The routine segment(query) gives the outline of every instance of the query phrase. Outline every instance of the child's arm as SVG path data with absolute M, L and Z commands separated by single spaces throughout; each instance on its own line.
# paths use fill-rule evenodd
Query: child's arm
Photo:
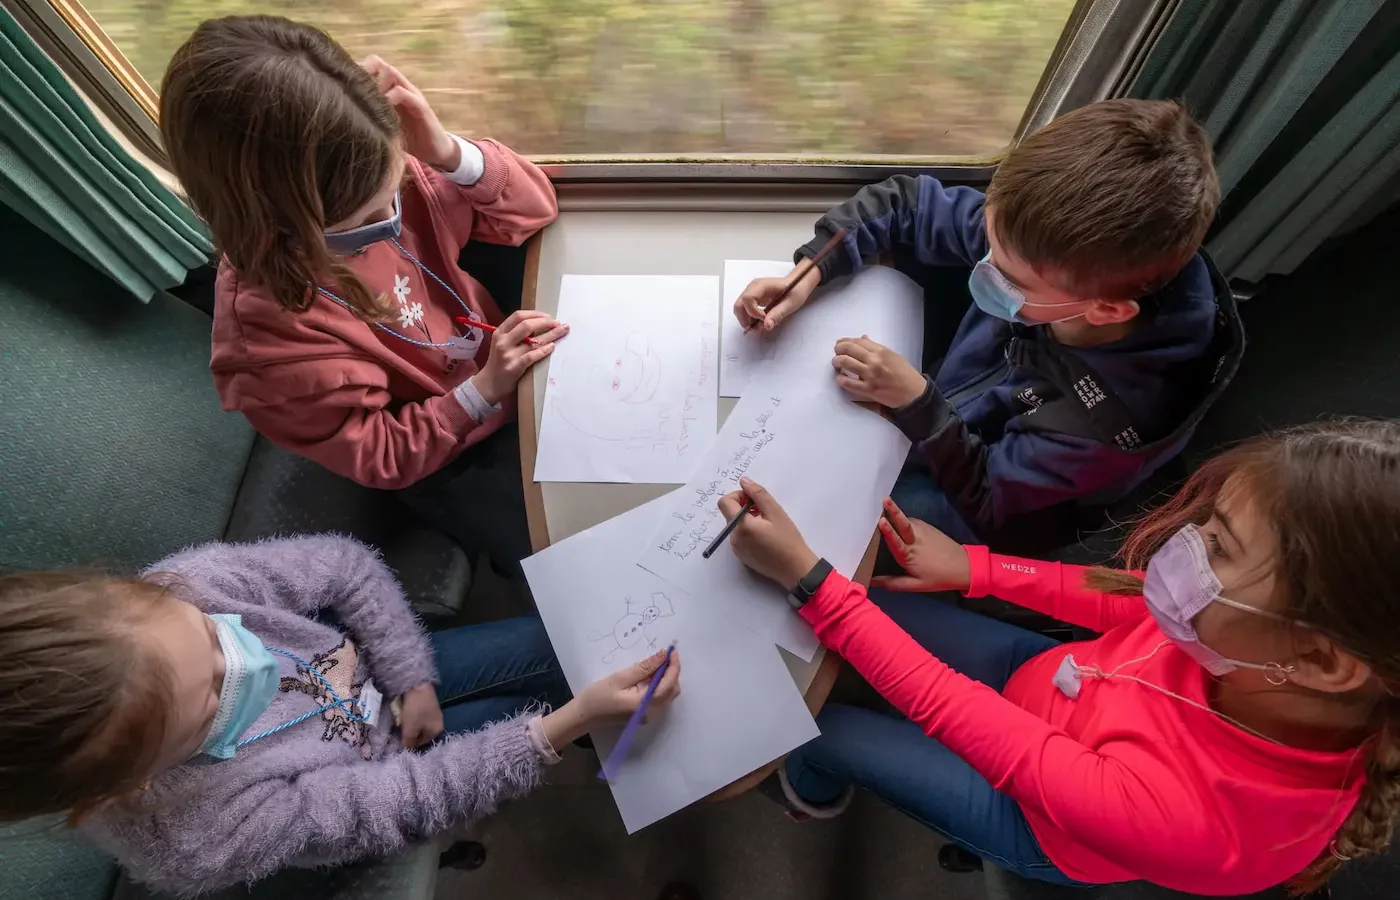
M 171 571 L 192 581 L 216 585 L 225 593 L 250 605 L 279 607 L 313 618 L 320 610 L 330 609 L 350 632 L 365 655 L 374 679 L 386 695 L 393 698 L 416 686 L 436 680 L 431 644 L 419 625 L 394 574 L 375 551 L 354 539 L 337 535 L 309 535 L 244 544 L 215 543 L 187 551 L 154 566 L 152 571 Z
M 970 582 L 965 597 L 994 596 L 1061 621 L 1102 633 L 1124 623 L 1137 621 L 1149 614 L 1140 596 L 1108 594 L 1089 588 L 1083 580 L 1088 567 L 992 554 L 986 546 L 965 545 L 970 571 Z
M 1180 776 L 1153 762 L 1150 754 L 1141 754 L 1141 762 L 1130 769 L 1120 757 L 1108 756 L 1084 746 L 1038 716 L 1010 702 L 994 690 L 957 673 L 925 650 L 866 597 L 864 589 L 834 572 L 801 611 L 825 646 L 834 650 L 909 719 L 972 766 L 996 788 L 1028 810 L 1036 810 L 1097 855 L 1130 864 L 1137 875 L 1152 881 L 1187 862 L 1202 868 L 1220 864 L 1212 854 L 1230 845 L 1209 826 L 1213 819 L 1178 782 Z
M 94 821 L 94 839 L 117 855 L 138 879 L 174 893 L 192 895 L 266 877 L 286 867 L 323 864 L 401 852 L 413 843 L 492 813 L 502 801 L 527 793 L 540 782 L 541 757 L 528 736 L 525 715 L 469 733 L 453 735 L 423 753 L 397 752 L 379 761 L 342 763 L 309 769 L 304 762 L 251 751 L 200 772 L 201 790 L 189 791 L 189 781 L 179 783 L 185 791 L 154 797 L 153 813 L 125 818 L 119 810 L 102 814 Z M 304 743 L 287 747 L 308 750 Z
M 557 217 L 558 209 L 554 188 L 543 172 L 535 165 L 494 140 L 484 139 L 465 143 L 462 156 L 468 162 L 455 173 L 445 174 L 420 163 L 415 167 L 424 189 L 438 200 L 453 231 L 458 248 L 471 240 L 514 246 L 519 245 Z
M 921 262 L 931 265 L 971 267 L 987 253 L 983 193 L 968 187 L 945 187 L 933 177 L 898 175 L 861 189 L 853 198 L 827 212 L 815 225 L 815 238 L 796 252 L 796 260 L 814 257 L 823 245 L 842 227 L 849 229 L 842 251 L 829 254 L 819 265 L 822 283 L 861 270 L 865 258 L 902 246 L 912 248 Z
M 387 386 L 387 377 L 381 366 L 345 359 L 329 370 L 319 361 L 309 364 L 292 363 L 264 369 L 265 383 L 286 393 L 303 390 L 308 393 L 253 405 L 245 402 L 239 407 L 252 425 L 269 440 L 360 484 L 377 489 L 398 489 L 412 484 L 443 467 L 474 441 L 472 434 L 482 423 L 513 416 L 513 396 L 504 398 L 497 413 L 488 408 L 472 410 L 462 397 L 470 382 L 446 394 L 415 403 L 397 405 Z
M 1142 459 L 1072 435 L 1020 431 L 1008 427 L 1001 439 L 989 444 L 970 431 L 930 379 L 926 393 L 911 405 L 894 411 L 893 420 L 914 445 L 913 453 L 922 459 L 951 506 L 975 534 L 985 538 L 1013 518 L 1087 496 L 1101 490 L 1128 483 L 1141 467 Z

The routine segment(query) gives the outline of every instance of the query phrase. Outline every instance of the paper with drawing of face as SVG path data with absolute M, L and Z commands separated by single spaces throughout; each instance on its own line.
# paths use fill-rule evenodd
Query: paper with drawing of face
M 538 481 L 678 483 L 686 478 L 693 461 L 714 438 L 716 417 L 716 280 L 712 278 L 633 276 L 566 276 L 561 287 L 559 318 L 570 323 L 571 332 L 550 358 L 535 475 Z

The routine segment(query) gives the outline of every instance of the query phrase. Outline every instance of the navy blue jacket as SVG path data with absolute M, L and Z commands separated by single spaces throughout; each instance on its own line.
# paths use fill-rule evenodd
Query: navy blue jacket
M 1198 253 L 1171 282 L 1141 301 L 1143 321 L 1125 338 L 1083 350 L 1057 343 L 1047 326 L 1014 325 L 983 313 L 974 305 L 967 311 L 938 370 L 919 399 L 892 414 L 895 421 L 914 444 L 914 454 L 926 464 L 947 505 L 946 515 L 924 515 L 953 534 L 971 532 L 984 542 L 1032 523 L 1062 523 L 1074 506 L 1117 501 L 1183 448 L 1202 416 L 1232 378 L 1244 348 L 1243 328 L 1227 285 L 1203 253 Z M 849 229 L 842 252 L 831 253 L 820 265 L 823 282 L 857 271 L 868 257 L 902 248 L 926 265 L 970 268 L 987 253 L 983 193 L 968 187 L 946 188 L 930 176 L 897 176 L 863 190 L 817 222 L 815 239 L 795 254 L 810 257 L 841 227 Z

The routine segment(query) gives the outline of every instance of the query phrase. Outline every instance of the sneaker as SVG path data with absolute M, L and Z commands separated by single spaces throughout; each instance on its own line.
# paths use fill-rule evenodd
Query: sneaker
M 801 798 L 792 787 L 784 765 L 780 765 L 775 773 L 765 778 L 758 788 L 759 792 L 785 808 L 787 816 L 794 821 L 803 822 L 813 819 L 823 820 L 837 817 L 849 807 L 855 792 L 853 787 L 847 786 L 836 800 L 826 804 L 815 804 Z

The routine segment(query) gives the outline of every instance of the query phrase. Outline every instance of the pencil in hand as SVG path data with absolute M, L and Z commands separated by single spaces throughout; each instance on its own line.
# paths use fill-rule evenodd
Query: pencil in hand
M 781 304 L 796 287 L 805 279 L 807 275 L 843 243 L 848 233 L 848 229 L 843 227 L 837 230 L 827 242 L 811 257 L 805 259 L 799 270 L 795 271 L 778 293 L 767 304 L 764 308 L 765 313 Z
M 745 515 L 749 514 L 753 509 L 755 505 L 753 498 L 748 498 L 737 513 L 728 521 L 716 537 L 702 553 L 702 559 L 709 559 L 738 525 Z
M 477 328 L 489 333 L 493 333 L 497 331 L 497 327 L 465 316 L 455 316 L 454 321 L 460 325 L 468 329 Z M 536 342 L 535 338 L 527 336 L 525 340 L 529 346 L 535 346 Z

